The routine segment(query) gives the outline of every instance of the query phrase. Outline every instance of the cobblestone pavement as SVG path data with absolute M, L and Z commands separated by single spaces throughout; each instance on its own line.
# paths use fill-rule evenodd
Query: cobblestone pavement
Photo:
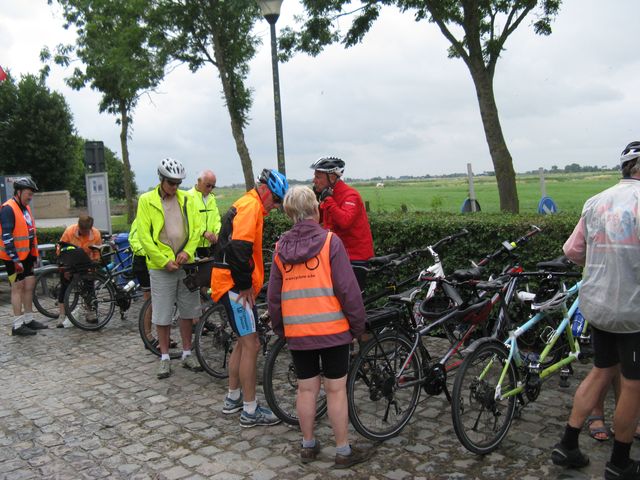
M 581 471 L 562 470 L 549 461 L 550 448 L 558 440 L 569 412 L 572 394 L 578 383 L 574 376 L 568 389 L 559 388 L 556 379 L 549 380 L 537 402 L 528 405 L 497 452 L 484 457 L 473 456 L 460 445 L 453 430 L 449 407 L 444 396 L 430 397 L 424 396 L 411 422 L 399 436 L 376 447 L 375 454 L 369 463 L 345 470 L 332 469 L 334 450 L 328 419 L 321 419 L 316 433 L 324 446 L 320 460 L 304 466 L 298 461 L 299 431 L 286 425 L 240 429 L 238 415 L 225 416 L 220 411 L 227 384 L 202 373 L 188 372 L 173 360 L 174 374 L 167 380 L 156 380 L 157 358 L 143 349 L 137 330 L 136 305 L 124 322 L 116 317 L 100 332 L 86 332 L 75 329 L 50 329 L 30 338 L 9 336 L 11 319 L 7 282 L 0 284 L 0 479 L 54 478 L 58 479 L 97 478 L 157 479 L 324 479 L 339 478 L 402 479 L 600 479 L 612 442 L 600 444 L 583 435 L 581 439 L 582 449 L 591 456 L 591 465 Z M 583 377 L 589 366 L 577 366 L 576 377 Z M 640 456 L 637 441 L 631 455 Z

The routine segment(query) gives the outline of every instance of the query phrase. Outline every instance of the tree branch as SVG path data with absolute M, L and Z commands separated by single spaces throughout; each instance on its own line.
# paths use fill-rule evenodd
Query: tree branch
M 457 39 L 447 27 L 443 18 L 437 15 L 437 10 L 436 3 L 440 0 L 424 0 L 424 3 L 427 9 L 430 13 L 434 21 L 445 37 L 450 42 L 454 49 L 467 65 L 469 65 L 470 59 L 468 52 L 464 48 L 463 43 Z
M 498 59 L 498 58 L 508 37 L 517 29 L 520 24 L 533 8 L 536 4 L 532 3 L 525 7 L 512 24 L 513 19 L 517 13 L 517 7 L 514 7 L 510 12 L 502 32 L 496 43 L 496 49 L 490 55 L 487 64 L 487 68 L 492 76 Z

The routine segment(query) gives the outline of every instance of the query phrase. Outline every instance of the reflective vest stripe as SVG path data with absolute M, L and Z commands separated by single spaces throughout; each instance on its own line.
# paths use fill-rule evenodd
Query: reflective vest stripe
M 330 231 L 320 252 L 315 259 L 310 259 L 303 263 L 285 266 L 278 255 L 275 256 L 275 262 L 281 273 L 283 279 L 281 296 L 282 310 L 285 337 L 297 337 L 339 334 L 349 330 L 349 324 L 334 293 L 331 276 L 330 253 L 330 242 L 332 234 Z
M 14 230 L 10 233 L 13 235 L 13 242 L 15 250 L 20 261 L 26 259 L 30 252 L 33 257 L 38 257 L 35 222 L 29 206 L 26 206 L 26 209 L 33 222 L 32 228 L 28 226 L 23 212 L 14 199 L 10 199 L 3 204 L 3 206 L 7 205 L 11 207 L 13 211 L 15 220 Z M 7 253 L 4 241 L 0 238 L 0 259 L 9 261 L 13 259 Z M 4 240 L 11 241 L 9 238 Z M 2 234 L 0 227 L 0 235 Z
M 306 298 L 312 298 L 316 297 L 333 295 L 333 288 L 310 288 L 308 289 L 301 289 L 282 292 L 282 300 L 290 300 Z

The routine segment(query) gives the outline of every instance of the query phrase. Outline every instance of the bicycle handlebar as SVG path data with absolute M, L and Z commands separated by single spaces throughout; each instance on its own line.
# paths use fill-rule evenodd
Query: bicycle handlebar
M 535 225 L 531 225 L 531 230 L 526 233 L 522 236 L 516 240 L 511 242 L 505 241 L 502 244 L 498 249 L 491 253 L 487 255 L 480 261 L 476 265 L 480 267 L 484 266 L 492 260 L 501 255 L 505 253 L 511 254 L 511 251 L 527 241 L 532 237 L 542 231 L 542 229 Z

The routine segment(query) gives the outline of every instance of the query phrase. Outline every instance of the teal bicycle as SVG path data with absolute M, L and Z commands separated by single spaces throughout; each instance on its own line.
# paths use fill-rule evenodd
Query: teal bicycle
M 516 275 L 542 278 L 531 309 L 538 312 L 522 325 L 510 332 L 507 339 L 483 338 L 476 341 L 468 348 L 463 362 L 455 378 L 452 396 L 452 415 L 455 432 L 462 444 L 470 451 L 480 455 L 490 453 L 498 447 L 507 434 L 517 412 L 517 408 L 536 400 L 546 379 L 559 372 L 561 383 L 567 384 L 567 378 L 572 372 L 571 363 L 578 359 L 584 361 L 588 360 L 581 350 L 580 334 L 574 337 L 571 323 L 578 308 L 578 296 L 581 280 L 568 289 L 566 284 L 568 277 L 579 277 L 580 273 L 568 271 L 569 266 L 564 260 L 538 263 L 539 272 L 524 272 Z M 518 339 L 529 331 L 536 331 L 541 341 L 532 349 L 521 350 Z

